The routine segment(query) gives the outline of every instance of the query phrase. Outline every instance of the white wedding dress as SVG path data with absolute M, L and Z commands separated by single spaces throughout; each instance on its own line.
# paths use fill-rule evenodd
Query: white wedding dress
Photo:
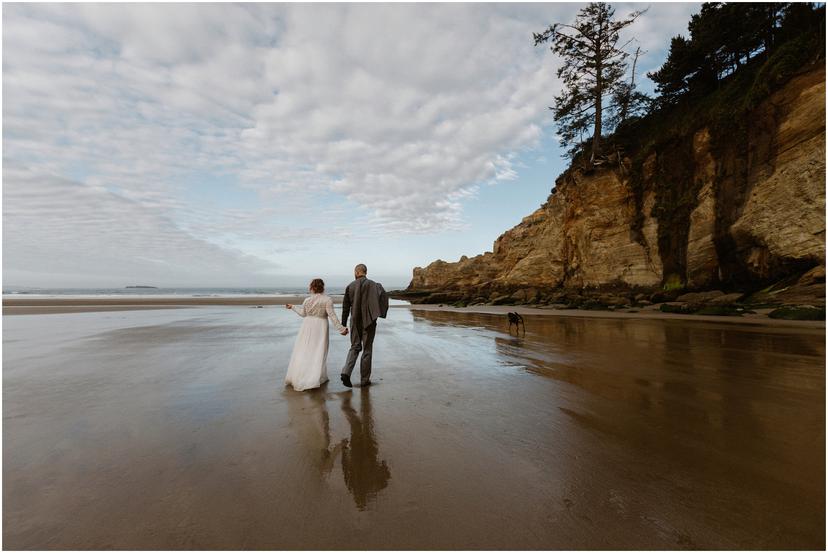
M 314 293 L 304 301 L 302 306 L 293 306 L 292 310 L 304 318 L 302 325 L 297 336 L 285 379 L 285 385 L 291 385 L 297 392 L 319 387 L 328 380 L 326 363 L 329 345 L 329 335 L 328 318 L 340 333 L 344 329 L 334 311 L 332 299 L 328 295 Z

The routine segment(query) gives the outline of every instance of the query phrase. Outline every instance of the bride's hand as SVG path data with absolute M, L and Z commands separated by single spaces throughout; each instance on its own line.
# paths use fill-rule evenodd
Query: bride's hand
M 344 328 L 340 333 L 341 335 L 345 336 L 349 333 L 348 328 Z
M 286 309 L 290 309 L 294 306 L 293 305 L 288 303 L 288 304 L 285 305 Z

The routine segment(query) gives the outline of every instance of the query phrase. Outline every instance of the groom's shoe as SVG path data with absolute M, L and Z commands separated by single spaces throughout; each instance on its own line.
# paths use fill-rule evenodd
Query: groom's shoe
M 341 374 L 341 378 L 343 385 L 349 388 L 352 388 L 353 386 L 350 379 L 350 376 L 346 374 Z

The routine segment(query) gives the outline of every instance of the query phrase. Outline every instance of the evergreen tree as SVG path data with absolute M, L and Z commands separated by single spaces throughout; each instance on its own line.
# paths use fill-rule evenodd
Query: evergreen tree
M 719 85 L 721 81 L 757 56 L 768 57 L 781 43 L 805 32 L 817 25 L 824 24 L 824 8 L 809 3 L 747 2 L 709 2 L 703 4 L 699 13 L 693 15 L 688 26 L 690 39 L 679 36 L 673 38 L 667 59 L 660 69 L 647 75 L 656 83 L 661 103 L 673 103 L 688 93 L 704 94 Z
M 671 40 L 668 58 L 659 70 L 655 72 L 648 73 L 648 77 L 656 83 L 656 90 L 659 94 L 659 98 L 662 103 L 673 103 L 689 90 L 689 80 L 693 74 L 696 63 L 694 59 L 695 53 L 689 40 L 681 36 L 675 36 Z
M 607 3 L 599 2 L 589 4 L 579 12 L 572 25 L 556 23 L 541 33 L 534 33 L 535 46 L 551 41 L 551 50 L 564 59 L 556 75 L 563 81 L 563 90 L 555 99 L 554 118 L 558 125 L 562 145 L 568 146 L 570 155 L 574 155 L 580 148 L 582 138 L 592 128 L 592 146 L 590 158 L 593 162 L 600 153 L 601 139 L 604 120 L 604 99 L 618 94 L 627 68 L 625 47 L 618 45 L 621 30 L 633 23 L 643 12 L 634 12 L 622 20 L 614 20 L 614 9 Z

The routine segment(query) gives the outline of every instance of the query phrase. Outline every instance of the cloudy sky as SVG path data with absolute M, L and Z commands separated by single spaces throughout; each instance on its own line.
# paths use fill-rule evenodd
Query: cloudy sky
M 569 22 L 582 4 L 247 4 L 82 4 L 4 4 L 3 13 L 3 286 L 267 286 L 292 285 L 318 275 L 334 283 L 343 282 L 356 262 L 367 262 L 370 274 L 393 286 L 408 283 L 412 267 L 487 251 L 495 238 L 544 202 L 557 176 L 565 167 L 547 108 L 559 87 L 554 74 L 558 61 L 547 48 L 533 47 L 532 34 L 555 21 Z M 670 36 L 682 33 L 698 4 L 657 3 L 630 30 L 648 53 L 640 65 L 640 76 L 662 64 Z M 647 4 L 616 4 L 618 16 Z

